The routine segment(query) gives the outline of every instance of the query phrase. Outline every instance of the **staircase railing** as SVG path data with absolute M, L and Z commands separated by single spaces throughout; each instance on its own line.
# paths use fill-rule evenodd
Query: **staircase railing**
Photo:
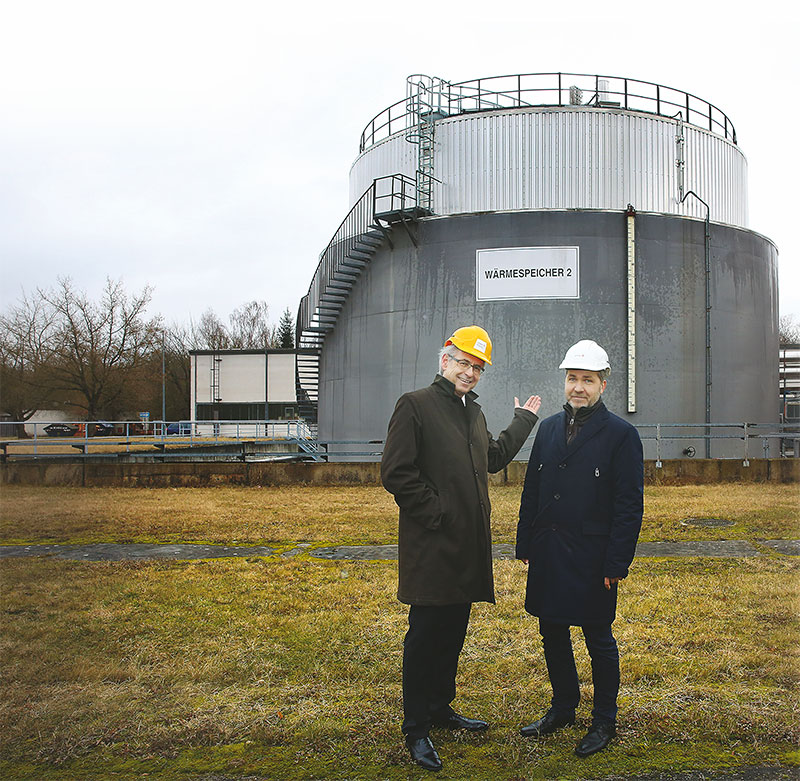
M 352 287 L 379 247 L 388 239 L 391 228 L 387 216 L 396 213 L 415 214 L 416 201 L 415 194 L 416 183 L 404 175 L 397 174 L 376 179 L 353 206 L 322 253 L 307 294 L 301 299 L 296 322 L 298 357 L 296 385 L 298 403 L 302 416 L 315 425 L 318 396 L 319 356 L 326 334 L 332 330 Z

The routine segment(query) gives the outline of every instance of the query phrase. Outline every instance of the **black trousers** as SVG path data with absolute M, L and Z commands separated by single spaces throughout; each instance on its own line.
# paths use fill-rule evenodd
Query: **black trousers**
M 594 695 L 592 712 L 593 724 L 605 722 L 615 722 L 617 714 L 617 698 L 620 682 L 619 653 L 610 624 L 589 624 L 581 627 L 591 660 Z M 580 700 L 579 682 L 574 659 L 569 625 L 549 622 L 540 619 L 539 624 L 544 646 L 545 659 L 553 692 L 551 703 L 554 710 L 567 713 L 574 712 Z
M 404 718 L 401 731 L 408 737 L 419 738 L 427 736 L 433 722 L 445 719 L 453 712 L 450 705 L 456 694 L 455 682 L 459 656 L 463 646 L 470 614 L 471 603 L 440 606 L 428 606 L 410 605 L 408 621 L 409 627 L 404 640 L 403 667 L 403 698 Z

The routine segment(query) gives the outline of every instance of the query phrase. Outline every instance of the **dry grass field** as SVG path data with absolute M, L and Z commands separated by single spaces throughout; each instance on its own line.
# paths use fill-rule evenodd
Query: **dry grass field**
M 0 657 L 3 693 L 0 702 L 0 776 L 4 779 L 334 779 L 415 779 L 429 777 L 409 764 L 399 733 L 401 653 L 406 611 L 395 599 L 395 562 L 335 562 L 276 556 L 237 560 L 94 563 L 31 559 L 0 559 Z M 751 766 L 798 767 L 800 657 L 798 607 L 800 564 L 796 558 L 769 554 L 749 559 L 637 559 L 622 588 L 616 629 L 623 657 L 619 740 L 607 752 L 580 761 L 571 751 L 589 720 L 591 693 L 588 658 L 576 643 L 579 672 L 587 686 L 576 726 L 539 741 L 519 738 L 517 728 L 546 710 L 549 693 L 535 622 L 521 609 L 525 567 L 513 560 L 496 563 L 498 605 L 476 605 L 461 664 L 458 708 L 492 720 L 486 736 L 433 733 L 446 765 L 438 779 L 599 779 L 647 773 Z M 273 544 L 282 549 L 297 543 L 383 543 L 397 540 L 393 501 L 377 488 L 64 489 L 3 487 L 0 542 L 210 541 Z M 797 486 L 727 486 L 648 488 L 644 539 L 797 538 Z M 497 541 L 511 541 L 519 488 L 493 488 Z M 688 528 L 679 521 L 692 516 L 734 519 L 729 528 Z
M 378 486 L 310 487 L 102 488 L 3 486 L 0 498 L 0 542 L 204 542 L 254 544 L 275 544 L 301 542 L 351 544 L 383 544 L 397 542 L 397 509 L 391 496 Z M 800 492 L 797 485 L 766 484 L 647 487 L 645 494 L 645 518 L 640 540 L 763 539 L 788 539 L 800 537 Z M 517 486 L 490 486 L 494 541 L 514 541 L 521 488 Z M 734 526 L 704 528 L 680 523 L 691 517 L 712 517 L 734 521 Z

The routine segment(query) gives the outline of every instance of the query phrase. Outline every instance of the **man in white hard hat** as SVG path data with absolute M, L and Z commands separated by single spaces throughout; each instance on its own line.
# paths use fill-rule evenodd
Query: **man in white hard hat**
M 628 575 L 641 526 L 643 510 L 643 452 L 639 435 L 632 425 L 608 411 L 602 400 L 610 370 L 607 352 L 594 341 L 584 339 L 569 348 L 559 368 L 565 369 L 565 403 L 563 411 L 541 422 L 530 457 L 520 508 L 515 557 L 529 565 L 525 609 L 538 618 L 552 693 L 551 706 L 544 716 L 521 729 L 523 737 L 540 737 L 574 723 L 580 694 L 570 635 L 570 626 L 581 626 L 591 660 L 594 689 L 591 726 L 574 751 L 580 756 L 588 756 L 606 748 L 616 734 L 617 700 L 620 679 L 618 646 L 612 633 L 619 582 Z
M 412 758 L 420 767 L 435 771 L 443 766 L 429 736 L 431 726 L 479 732 L 488 728 L 486 721 L 461 716 L 450 706 L 456 695 L 455 678 L 473 601 L 494 602 L 488 472 L 498 472 L 512 460 L 535 425 L 541 400 L 533 395 L 522 405 L 516 397 L 513 421 L 495 440 L 490 433 L 473 389 L 491 363 L 492 343 L 486 331 L 477 325 L 456 329 L 439 354 L 438 373 L 431 386 L 405 394 L 399 399 L 389 424 L 381 466 L 382 483 L 399 505 L 399 601 L 410 605 L 403 657 L 403 734 Z

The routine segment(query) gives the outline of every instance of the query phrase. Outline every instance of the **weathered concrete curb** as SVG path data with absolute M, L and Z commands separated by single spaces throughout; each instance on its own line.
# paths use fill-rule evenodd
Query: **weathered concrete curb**
M 273 548 L 261 546 L 250 547 L 190 544 L 125 544 L 100 543 L 83 545 L 54 544 L 0 545 L 0 558 L 36 557 L 37 556 L 76 561 L 184 560 L 222 558 L 270 557 L 277 554 Z M 735 540 L 660 542 L 640 543 L 635 554 L 639 558 L 699 557 L 736 558 L 763 556 L 763 552 L 747 541 Z M 317 559 L 358 561 L 397 560 L 397 545 L 349 546 L 334 546 L 314 548 L 309 543 L 303 543 L 281 554 L 283 558 L 305 555 Z M 781 555 L 800 556 L 800 540 L 771 540 L 758 542 Z M 514 546 L 506 543 L 493 545 L 493 558 L 498 559 L 514 559 Z
M 83 545 L 50 544 L 38 545 L 0 545 L 0 558 L 38 556 L 44 556 L 63 560 L 86 561 L 172 560 L 183 559 L 201 559 L 235 557 L 272 556 L 275 551 L 268 547 L 247 547 L 191 544 L 123 544 L 99 543 Z
M 53 460 L 0 462 L 0 485 L 58 485 L 92 487 L 121 486 L 150 487 L 236 485 L 260 486 L 303 485 L 337 486 L 346 485 L 380 485 L 380 465 L 374 462 L 344 463 L 206 462 L 165 462 L 129 463 Z M 662 485 L 771 482 L 776 483 L 800 483 L 800 458 L 790 459 L 752 459 L 746 467 L 740 460 L 688 459 L 662 461 L 660 469 L 654 461 L 645 461 L 645 479 L 647 484 Z M 522 485 L 527 463 L 514 461 L 498 474 L 489 476 L 492 484 Z

